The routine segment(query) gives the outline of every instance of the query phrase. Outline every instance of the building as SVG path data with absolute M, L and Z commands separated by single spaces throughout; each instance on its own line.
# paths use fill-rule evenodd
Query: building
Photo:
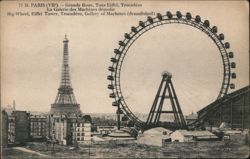
M 250 115 L 249 117 L 250 109 L 250 102 L 249 98 L 250 86 L 246 86 L 246 87 L 240 89 L 224 96 L 223 98 L 214 102 L 213 102 L 204 108 L 197 112 L 199 120 L 203 120 L 205 126 L 213 126 L 218 127 L 224 122 L 230 124 L 231 129 L 249 129 L 250 127 Z
M 185 118 L 187 125 L 194 123 L 198 118 L 198 115 L 197 114 L 192 112 L 192 113 L 186 116 Z
M 31 115 L 30 118 L 30 136 L 33 141 L 44 140 L 46 138 L 47 134 L 47 117 L 43 115 Z
M 77 115 L 81 114 L 80 106 L 77 102 L 74 95 L 72 85 L 71 87 L 70 73 L 69 60 L 68 43 L 69 41 L 65 35 L 65 38 L 63 42 L 64 46 L 63 51 L 63 59 L 62 70 L 60 86 L 58 90 L 58 92 L 55 101 L 51 106 L 50 114 L 63 115 L 68 115 L 77 114 Z
M 54 136 L 57 141 L 58 139 L 59 144 L 66 145 L 72 144 L 71 143 L 70 138 L 71 133 L 70 128 L 70 123 L 68 123 L 68 121 L 67 116 L 63 115 L 60 117 L 54 117 L 54 127 L 53 125 L 54 132 Z
M 24 144 L 24 143 L 29 141 L 30 135 L 29 117 L 29 113 L 28 113 L 25 111 L 13 111 L 11 115 L 8 118 L 8 140 L 9 144 Z
M 14 144 L 15 142 L 15 116 L 10 115 L 9 117 L 8 115 L 8 143 L 10 144 Z
M 97 126 L 97 132 L 103 135 L 112 133 L 113 132 L 118 129 L 117 128 L 116 126 Z
M 90 140 L 91 142 L 91 124 L 90 122 L 85 120 L 85 118 L 79 118 L 81 119 L 76 119 L 75 122 L 72 122 L 73 125 L 72 130 L 72 141 L 75 142 L 75 141 L 79 144 L 89 143 Z
M 47 121 L 45 122 L 47 123 L 46 126 L 46 138 L 48 138 L 52 139 L 52 137 L 54 133 L 54 128 L 55 122 L 54 121 L 53 114 L 47 114 L 46 117 Z
M 86 116 L 80 117 L 82 116 L 70 116 L 62 115 L 60 116 L 54 116 L 53 119 L 54 120 L 53 133 L 56 140 L 58 140 L 58 143 L 64 145 L 70 145 L 77 142 L 79 144 L 85 143 L 90 141 L 91 139 L 91 123 L 87 117 Z
M 186 142 L 203 141 L 207 141 L 218 140 L 218 137 L 212 133 L 208 131 L 193 131 L 181 130 L 177 130 L 171 134 L 170 137 L 172 142 Z
M 116 114 L 93 114 L 93 117 L 91 113 L 92 121 L 91 123 L 93 124 L 92 127 L 92 131 L 94 131 L 102 134 L 106 134 L 113 130 L 116 126 L 117 125 Z
M 8 116 L 7 111 L 6 113 L 3 109 L 1 119 L 2 124 L 1 122 L 1 132 L 2 130 L 1 135 L 1 141 L 2 145 L 0 146 L 5 147 L 9 146 L 8 145 Z

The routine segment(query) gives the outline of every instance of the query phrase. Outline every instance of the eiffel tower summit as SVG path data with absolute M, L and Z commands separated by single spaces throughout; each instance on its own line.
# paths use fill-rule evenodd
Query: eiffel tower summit
M 60 87 L 58 88 L 58 92 L 56 98 L 54 102 L 51 106 L 50 114 L 63 115 L 68 115 L 81 114 L 80 105 L 81 104 L 77 104 L 77 102 L 73 92 L 73 89 L 71 85 L 70 73 L 69 60 L 69 55 L 68 46 L 69 40 L 68 40 L 66 35 L 65 34 L 65 38 L 63 41 L 63 60 L 62 67 L 61 78 Z

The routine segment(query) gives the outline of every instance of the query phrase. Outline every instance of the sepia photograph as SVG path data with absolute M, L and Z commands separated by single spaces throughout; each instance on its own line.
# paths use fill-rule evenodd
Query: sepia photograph
M 158 0 L 72 0 L 1 0 L 0 5 L 0 64 L 1 74 L 0 78 L 1 98 L 0 102 L 1 110 L 1 159 L 72 159 L 95 158 L 249 158 L 250 148 L 250 127 L 249 42 L 249 1 L 245 0 L 234 1 L 218 0 L 205 1 L 199 0 L 188 1 Z

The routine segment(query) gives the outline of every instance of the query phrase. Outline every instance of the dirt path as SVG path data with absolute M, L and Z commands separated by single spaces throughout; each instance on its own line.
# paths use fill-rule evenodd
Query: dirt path
M 44 157 L 51 157 L 49 156 L 44 154 L 38 153 L 40 152 L 35 151 L 22 147 L 13 147 L 13 149 L 19 150 L 25 152 L 38 155 Z

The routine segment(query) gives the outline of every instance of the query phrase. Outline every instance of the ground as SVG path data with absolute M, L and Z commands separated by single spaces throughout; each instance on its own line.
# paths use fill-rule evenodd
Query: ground
M 47 147 L 45 143 L 29 143 L 25 146 L 20 149 L 16 147 L 11 147 L 4 149 L 3 158 L 11 159 L 36 158 L 247 158 L 249 155 L 249 142 L 245 141 L 244 137 L 239 138 L 238 136 L 230 141 L 208 141 L 189 143 L 169 143 L 162 147 L 145 145 L 137 144 L 136 140 L 132 141 L 121 141 L 123 142 L 112 141 L 101 143 L 92 143 L 90 146 L 88 145 L 81 146 L 77 149 L 71 149 L 74 147 L 68 147 L 59 145 L 55 145 L 53 153 L 52 146 Z

